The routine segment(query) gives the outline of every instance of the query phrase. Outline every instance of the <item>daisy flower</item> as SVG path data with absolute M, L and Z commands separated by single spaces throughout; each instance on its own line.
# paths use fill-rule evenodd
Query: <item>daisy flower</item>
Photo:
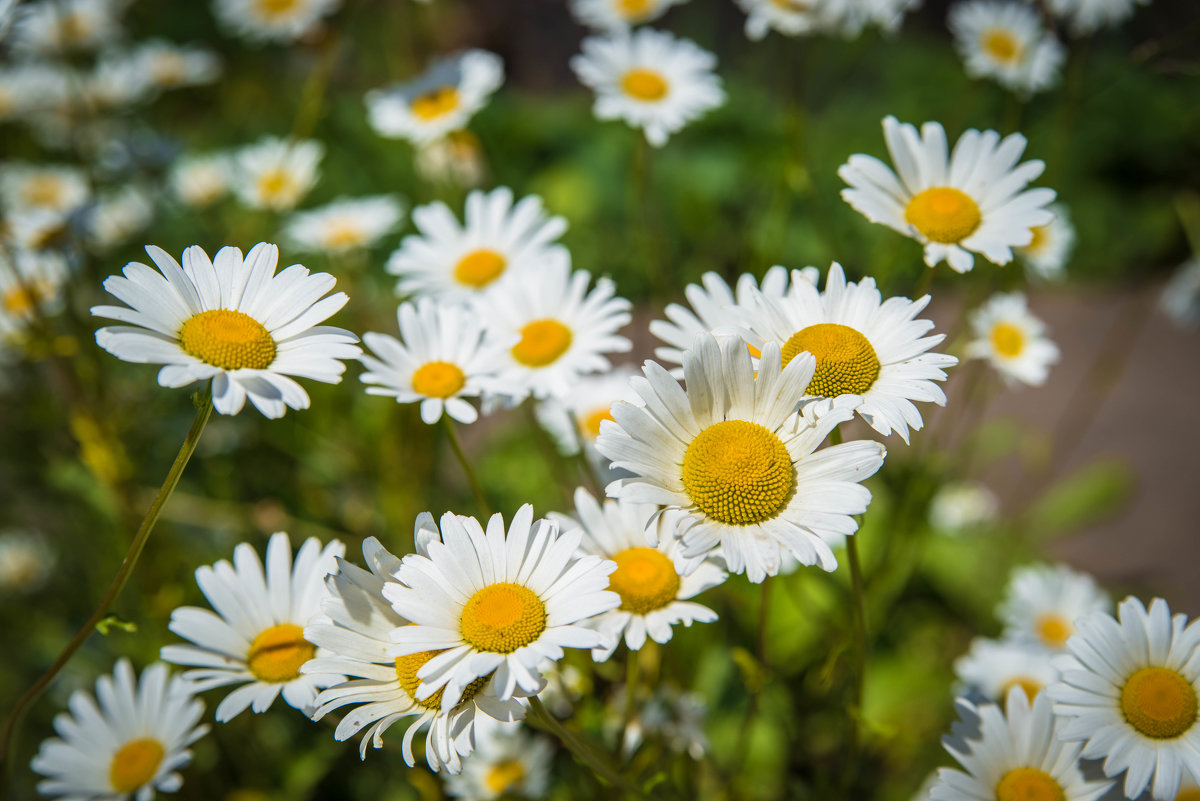
M 1086 781 L 1078 765 L 1080 745 L 1060 742 L 1063 725 L 1055 716 L 1050 699 L 1042 692 L 1031 702 L 1019 686 L 1009 690 L 1004 707 L 992 704 L 975 707 L 963 700 L 958 702 L 979 716 L 980 736 L 965 743 L 969 750 L 961 750 L 949 742 L 944 745 L 964 770 L 941 768 L 929 797 L 935 801 L 976 801 L 980 799 L 1060 799 L 1064 801 L 1094 801 L 1110 787 L 1110 782 Z
M 396 227 L 404 214 L 404 206 L 394 195 L 381 195 L 353 199 L 342 198 L 319 208 L 294 213 L 284 226 L 284 235 L 302 250 L 339 253 L 356 248 L 369 247 Z
M 127 658 L 117 661 L 112 675 L 98 678 L 94 696 L 81 689 L 73 692 L 68 701 L 69 712 L 56 716 L 54 727 L 59 736 L 44 740 L 30 766 L 47 778 L 38 784 L 39 793 L 74 799 L 100 799 L 150 801 L 157 792 L 173 793 L 183 785 L 178 770 L 190 763 L 192 755 L 188 747 L 208 731 L 208 725 L 198 725 L 204 709 L 203 702 L 194 697 L 192 688 L 180 676 L 171 677 L 166 664 L 154 663 L 136 677 Z
M 312 274 L 298 263 L 275 275 L 279 249 L 273 244 L 258 243 L 245 258 L 237 247 L 223 247 L 212 262 L 199 246 L 188 247 L 183 254 L 183 267 L 162 249 L 147 245 L 146 250 L 159 269 L 158 273 L 140 262 L 127 263 L 122 276 L 109 276 L 103 286 L 127 306 L 95 306 L 91 314 L 127 323 L 97 330 L 96 343 L 123 361 L 164 364 L 157 377 L 160 385 L 174 388 L 211 379 L 214 409 L 223 414 L 237 414 L 247 398 L 265 417 L 280 418 L 287 408 L 304 409 L 310 404 L 306 391 L 288 375 L 339 384 L 345 366 L 338 360 L 356 358 L 362 353 L 353 334 L 340 328 L 315 325 L 340 309 L 349 299 L 342 292 L 320 299 L 336 282 L 326 273 Z
M 241 685 L 225 696 L 216 709 L 216 720 L 226 723 L 250 706 L 256 714 L 266 711 L 280 694 L 291 707 L 309 712 L 319 689 L 343 681 L 343 675 L 301 675 L 300 667 L 317 655 L 316 647 L 303 636 L 303 630 L 318 614 L 324 592 L 323 579 L 336 565 L 335 558 L 345 553 L 343 544 L 335 540 L 323 547 L 316 538 L 308 538 L 297 552 L 294 563 L 288 534 L 279 532 L 272 535 L 267 545 L 265 577 L 262 563 L 253 547 L 243 542 L 234 549 L 233 564 L 226 560 L 196 569 L 196 581 L 214 611 L 186 605 L 173 611 L 168 629 L 193 644 L 163 646 L 161 656 L 166 662 L 193 667 L 182 675 L 200 692 L 229 685 Z
M 21 337 L 38 314 L 45 315 L 59 311 L 60 291 L 69 274 L 65 258 L 57 253 L 48 252 L 36 253 L 17 247 L 0 249 L 0 347 Z
M 230 158 L 225 153 L 184 156 L 172 165 L 169 176 L 169 182 L 173 191 L 185 204 L 195 207 L 202 207 L 210 205 L 228 193 L 231 187 L 234 171 Z
M 602 507 L 584 488 L 577 488 L 574 495 L 576 510 L 574 517 L 551 514 L 564 531 L 579 528 L 584 532 L 579 553 L 596 555 L 616 562 L 617 568 L 609 578 L 609 588 L 620 596 L 621 606 L 595 618 L 591 623 L 610 642 L 592 651 L 594 660 L 605 661 L 610 657 L 623 636 L 628 650 L 640 650 L 648 637 L 661 644 L 671 640 L 673 625 L 714 622 L 718 616 L 712 609 L 689 600 L 705 590 L 723 583 L 727 575 L 716 560 L 710 558 L 690 567 L 683 576 L 674 558 L 679 544 L 673 533 L 678 514 L 659 515 L 657 506 L 626 501 L 606 500 Z
M 1034 565 L 1014 571 L 997 613 L 1005 625 L 1004 636 L 1029 643 L 1034 643 L 1053 651 L 1065 651 L 1069 638 L 1075 633 L 1074 620 L 1094 612 L 1109 612 L 1112 605 L 1110 599 L 1090 575 L 1075 571 L 1066 566 Z
M 254 41 L 290 42 L 305 36 L 317 27 L 321 19 L 337 10 L 341 0 L 214 0 L 214 11 L 219 23 L 231 34 Z
M 468 129 L 449 132 L 443 137 L 419 146 L 414 156 L 414 164 L 417 174 L 422 180 L 432 183 L 444 183 L 465 188 L 472 188 L 483 184 L 487 169 L 479 139 Z
M 991 78 L 1022 97 L 1051 88 L 1058 83 L 1066 51 L 1053 34 L 1045 29 L 1038 13 L 1033 6 L 1014 0 L 965 0 L 950 9 L 948 23 L 968 75 L 973 78 Z
M 213 51 L 191 45 L 180 45 L 162 40 L 150 40 L 139 45 L 133 57 L 149 77 L 152 84 L 165 89 L 206 84 L 215 81 L 220 75 L 221 61 Z
M 27 210 L 44 210 L 65 217 L 88 201 L 89 192 L 87 179 L 82 171 L 74 167 L 55 165 L 34 165 L 10 162 L 0 166 L 0 200 L 9 212 Z
M 487 102 L 504 81 L 503 62 L 496 54 L 475 49 L 450 55 L 437 61 L 416 79 L 383 89 L 368 92 L 365 98 L 370 125 L 383 137 L 404 139 L 415 145 L 425 145 L 465 127 L 471 119 Z
M 737 0 L 737 4 L 747 15 L 745 26 L 745 34 L 749 39 L 756 41 L 764 39 L 771 30 L 790 37 L 812 33 L 821 29 L 823 22 L 819 9 L 820 4 L 818 0 Z
M 929 351 L 943 340 L 944 335 L 925 336 L 934 327 L 931 321 L 916 318 L 931 300 L 928 295 L 914 301 L 899 296 L 884 300 L 870 276 L 857 283 L 847 282 L 841 266 L 835 262 L 829 268 L 824 293 L 808 276 L 794 272 L 788 292 L 755 292 L 755 309 L 743 314 L 743 322 L 757 342 L 775 343 L 781 350 L 785 366 L 797 353 L 808 352 L 816 358 L 816 372 L 804 393 L 819 399 L 824 407 L 840 396 L 853 396 L 853 407 L 865 421 L 884 436 L 894 431 L 907 443 L 910 429 L 919 431 L 924 423 L 914 401 L 945 404 L 945 394 L 935 382 L 946 380 L 944 369 L 958 364 L 954 356 Z
M 90 208 L 87 215 L 87 233 L 90 243 L 102 253 L 124 242 L 148 226 L 153 218 L 154 204 L 146 190 L 136 186 L 130 185 L 117 190 L 102 194 Z
M 547 215 L 540 197 L 531 194 L 515 203 L 512 191 L 505 186 L 489 192 L 473 191 L 466 198 L 463 224 L 444 203 L 436 202 L 415 208 L 411 215 L 418 233 L 405 237 L 386 263 L 386 271 L 399 277 L 396 289 L 399 294 L 432 295 L 439 298 L 466 300 L 500 284 L 524 269 L 535 270 L 548 261 L 569 262 L 569 253 L 556 241 L 568 227 L 563 217 Z
M 475 726 L 482 720 L 518 720 L 524 717 L 523 703 L 517 699 L 499 700 L 487 678 L 470 683 L 457 703 L 443 707 L 442 691 L 419 698 L 417 672 L 442 651 L 434 650 L 395 657 L 390 635 L 410 623 L 395 611 L 384 596 L 384 587 L 396 586 L 394 577 L 402 564 L 373 537 L 363 541 L 363 555 L 368 571 L 338 559 L 336 571 L 324 578 L 328 591 L 321 607 L 327 619 L 310 624 L 304 631 L 306 639 L 322 648 L 324 654 L 303 665 L 302 672 L 322 675 L 341 673 L 351 678 L 324 690 L 317 696 L 313 719 L 318 720 L 331 711 L 353 705 L 336 726 L 335 738 L 341 742 L 361 732 L 360 757 L 365 759 L 368 744 L 381 749 L 383 732 L 405 717 L 414 718 L 403 738 L 403 756 L 409 767 L 414 764 L 411 745 L 417 731 L 426 726 L 426 760 L 432 770 L 459 771 L 462 756 L 471 753 Z M 423 554 L 429 529 L 437 530 L 428 514 L 417 517 L 417 551 Z
M 616 563 L 596 557 L 576 555 L 583 534 L 579 529 L 561 534 L 550 520 L 533 521 L 532 507 L 526 504 L 514 515 L 506 534 L 503 518 L 497 513 L 489 519 L 486 532 L 476 519 L 447 512 L 441 519 L 440 538 L 430 538 L 423 553 L 406 555 L 395 575 L 400 584 L 387 584 L 383 591 L 397 613 L 413 623 L 391 633 L 396 656 L 442 650 L 416 672 L 421 681 L 416 698 L 426 698 L 444 690 L 443 707 L 456 705 L 477 680 L 491 675 L 499 697 L 507 701 L 519 690 L 530 695 L 539 691 L 543 684 L 539 669 L 544 660 L 561 660 L 564 648 L 594 648 L 606 644 L 603 636 L 582 623 L 620 605 L 619 595 L 605 590 Z
M 719 78 L 714 72 L 717 58 L 688 39 L 678 39 L 668 32 L 644 28 L 631 33 L 620 33 L 605 37 L 589 37 L 582 42 L 583 53 L 572 58 L 570 64 L 579 79 L 597 94 L 592 113 L 600 120 L 624 119 L 631 126 L 642 129 L 650 144 L 658 148 L 665 144 L 670 134 L 678 132 L 686 123 L 723 104 L 726 99 Z
M 1032 241 L 1027 245 L 1016 248 L 1016 252 L 1025 264 L 1027 275 L 1046 280 L 1060 280 L 1064 277 L 1066 264 L 1069 260 L 1075 244 L 1075 232 L 1067 209 L 1062 203 L 1055 203 L 1048 208 L 1055 216 L 1049 223 L 1032 228 Z
M 1057 346 L 1046 337 L 1044 323 L 1028 311 L 1024 294 L 1020 293 L 999 293 L 969 315 L 970 322 L 975 338 L 966 345 L 965 354 L 968 358 L 985 358 L 1002 376 L 1009 385 L 1017 381 L 1038 387 L 1045 383 L 1051 365 L 1057 362 L 1060 354 Z
M 617 402 L 611 408 L 615 422 L 602 422 L 596 449 L 635 477 L 609 486 L 609 495 L 629 502 L 649 503 L 684 512 L 676 526 L 684 560 L 704 555 L 719 545 L 731 573 L 746 573 L 752 583 L 779 572 L 784 554 L 789 552 L 803 565 L 817 564 L 831 572 L 837 564 L 826 538 L 852 534 L 858 527 L 852 516 L 866 511 L 871 493 L 859 484 L 881 467 L 886 450 L 878 442 L 850 442 L 814 452 L 831 431 L 854 412 L 838 401 L 821 415 L 795 414 L 796 407 L 816 369 L 811 355 L 798 355 L 784 368 L 777 344 L 766 343 L 756 372 L 749 352 L 742 342 L 701 333 L 684 359 L 686 392 L 662 366 L 648 361 L 643 369 L 646 379 L 634 378 L 634 388 L 646 406 Z
M 470 424 L 478 418 L 478 411 L 465 399 L 479 396 L 486 391 L 497 391 L 500 387 L 497 377 L 498 366 L 511 342 L 496 338 L 468 307 L 440 304 L 426 297 L 415 302 L 400 304 L 397 314 L 401 340 L 384 334 L 369 332 L 363 335 L 364 342 L 373 353 L 359 358 L 368 370 L 359 377 L 367 386 L 367 394 L 393 396 L 399 404 L 419 402 L 422 420 L 428 424 L 436 424 L 444 412 L 459 422 Z
M 634 26 L 652 21 L 663 15 L 670 7 L 686 0 L 571 0 L 570 7 L 572 14 L 581 24 L 603 32 L 622 31 Z
M 64 105 L 71 94 L 70 83 L 66 72 L 59 67 L 38 63 L 22 63 L 10 66 L 0 67 L 0 120 L 26 120 L 32 115 Z
M 1075 622 L 1076 634 L 1068 640 L 1069 657 L 1061 657 L 1062 681 L 1048 689 L 1055 713 L 1064 722 L 1061 739 L 1083 742 L 1082 757 L 1089 759 L 1104 759 L 1104 774 L 1112 779 L 1125 772 L 1124 792 L 1128 798 L 1138 798 L 1149 785 L 1155 801 L 1174 800 L 1184 776 L 1200 781 L 1200 728 L 1196 724 L 1198 716 L 1197 692 L 1200 687 L 1200 628 L 1183 614 L 1171 615 L 1166 601 L 1154 598 L 1148 612 L 1139 599 L 1128 597 L 1118 607 L 1118 620 L 1103 612 L 1095 612 Z
M 975 482 L 959 482 L 942 486 L 930 502 L 928 513 L 930 525 L 939 532 L 955 535 L 981 528 L 996 521 L 999 509 L 999 500 L 993 491 L 983 484 Z
M 1067 22 L 1070 32 L 1075 36 L 1084 36 L 1089 35 L 1105 27 L 1115 27 L 1132 15 L 1137 5 L 1146 5 L 1150 0 L 1048 0 L 1047 5 L 1051 13 Z
M 485 717 L 476 724 L 476 747 L 474 752 L 463 760 L 462 773 L 445 777 L 445 790 L 450 797 L 478 801 L 517 797 L 532 799 L 545 798 L 548 787 L 554 750 L 552 745 L 546 738 L 527 735 L 519 724 L 490 722 Z
M 510 385 L 514 402 L 529 394 L 539 399 L 550 396 L 565 397 L 579 378 L 585 374 L 608 371 L 611 366 L 606 354 L 630 351 L 631 341 L 615 333 L 631 320 L 629 300 L 615 296 L 615 283 L 602 277 L 589 292 L 590 274 L 586 271 L 571 271 L 565 261 L 548 261 L 539 270 L 526 272 L 499 288 L 477 306 L 486 326 L 500 336 L 512 338 L 516 343 L 506 350 L 500 365 L 500 376 Z
M 116 50 L 104 54 L 96 61 L 91 73 L 86 76 L 82 87 L 84 104 L 100 109 L 122 109 L 149 100 L 156 90 L 151 76 L 137 58 L 125 50 Z
M 960 681 L 977 691 L 991 702 L 1003 703 L 1010 688 L 1017 687 L 1022 689 L 1031 702 L 1043 690 L 1060 679 L 1059 671 L 1052 664 L 1053 652 L 1034 644 L 1004 640 L 993 640 L 979 637 L 973 640 L 968 653 L 954 662 L 954 671 Z
M 119 18 L 129 0 L 41 0 L 37 2 L 23 3 L 15 17 L 11 40 L 15 49 L 45 54 L 71 50 L 93 49 L 117 39 L 121 34 Z
M 318 179 L 318 167 L 324 153 L 324 144 L 314 140 L 290 141 L 275 137 L 266 137 L 255 144 L 244 147 L 235 154 L 236 165 L 234 188 L 242 202 L 252 208 L 266 208 L 278 211 L 291 210 L 312 188 Z
M 0 533 L 0 595 L 28 594 L 40 588 L 49 576 L 56 560 L 56 556 L 43 537 L 24 530 L 10 530 Z
M 967 272 L 974 266 L 972 251 L 999 265 L 1012 260 L 1011 248 L 1031 244 L 1033 227 L 1049 223 L 1053 216 L 1046 207 L 1055 197 L 1055 191 L 1046 188 L 1024 189 L 1044 168 L 1043 162 L 1034 159 L 1015 167 L 1027 143 L 1021 134 L 1011 134 L 1002 140 L 996 131 L 965 131 L 948 157 L 945 131 L 938 122 L 925 123 L 919 136 L 913 125 L 900 123 L 890 115 L 883 120 L 885 140 L 900 177 L 876 157 L 853 154 L 837 173 L 850 187 L 842 190 L 842 198 L 871 221 L 884 224 L 923 243 L 925 263 L 932 267 L 944 260 L 957 272 Z
M 535 411 L 539 422 L 555 441 L 560 452 L 566 456 L 575 456 L 582 449 L 589 457 L 601 461 L 606 468 L 608 463 L 593 449 L 603 420 L 612 420 L 610 407 L 617 400 L 636 401 L 637 397 L 628 383 L 637 372 L 632 367 L 621 367 L 608 372 L 582 376 L 572 384 L 568 393 L 560 398 L 551 396 L 539 401 Z

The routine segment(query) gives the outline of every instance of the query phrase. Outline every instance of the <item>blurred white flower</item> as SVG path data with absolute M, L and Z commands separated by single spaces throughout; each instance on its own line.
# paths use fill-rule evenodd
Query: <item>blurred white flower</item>
M 44 54 L 80 49 L 93 49 L 112 42 L 122 34 L 118 19 L 130 0 L 38 0 L 21 4 L 17 10 L 11 35 L 14 48 Z
M 292 141 L 276 137 L 265 137 L 257 143 L 243 147 L 234 154 L 236 163 L 234 188 L 240 200 L 251 208 L 266 208 L 278 211 L 291 210 L 317 183 L 319 165 L 325 150 L 324 144 L 315 140 Z
M 953 535 L 962 533 L 985 526 L 996 519 L 999 507 L 998 498 L 987 486 L 976 482 L 962 482 L 943 485 L 934 496 L 930 503 L 928 514 L 931 526 L 939 532 Z
M 1060 203 L 1055 203 L 1048 207 L 1055 215 L 1050 223 L 1032 228 L 1033 238 L 1029 244 L 1015 248 L 1017 255 L 1025 262 L 1027 275 L 1040 279 L 1056 281 L 1064 279 L 1066 265 L 1072 254 L 1075 242 L 1075 232 L 1066 206 Z
M 147 227 L 153 218 L 154 208 L 152 201 L 146 190 L 132 185 L 100 196 L 89 210 L 87 225 L 89 241 L 99 250 L 103 252 L 126 241 L 135 234 Z
M 154 86 L 165 89 L 211 83 L 219 77 L 221 70 L 221 61 L 213 51 L 193 45 L 182 45 L 162 40 L 150 40 L 140 44 L 133 53 L 132 60 L 142 68 Z
M 230 157 L 226 154 L 218 153 L 205 155 L 191 155 L 182 157 L 173 164 L 170 173 L 169 180 L 175 194 L 187 205 L 195 207 L 207 206 L 219 199 L 229 191 L 233 175 L 233 170 Z
M 1052 88 L 1058 83 L 1066 51 L 1051 31 L 1047 31 L 1035 7 L 1016 0 L 966 0 L 952 7 L 949 14 L 948 23 L 968 75 L 974 78 L 991 78 L 1022 97 Z
M 396 227 L 403 216 L 404 206 L 397 197 L 389 194 L 355 198 L 340 198 L 321 207 L 293 213 L 284 226 L 284 235 L 297 247 L 303 250 L 331 253 L 339 253 L 358 248 L 370 247 Z
M 573 16 L 582 24 L 602 32 L 609 32 L 623 30 L 652 21 L 663 15 L 672 6 L 686 1 L 684 0 L 571 0 L 570 7 Z
M 1091 34 L 1104 27 L 1115 27 L 1132 15 L 1137 5 L 1147 5 L 1151 0 L 1047 0 L 1047 6 L 1052 13 L 1066 22 L 1073 36 L 1083 36 Z
M 43 538 L 27 531 L 12 530 L 0 533 L 0 594 L 8 594 L 12 595 L 30 593 L 39 588 L 50 574 L 55 561 L 55 554 L 48 546 Z
M 984 358 L 1011 384 L 1017 381 L 1035 386 L 1045 384 L 1051 365 L 1059 361 L 1059 348 L 1045 336 L 1045 324 L 1028 310 L 1023 293 L 998 293 L 968 316 L 975 338 L 966 345 L 965 354 L 968 358 Z
M 417 147 L 414 162 L 417 173 L 425 181 L 436 183 L 446 183 L 466 188 L 473 188 L 483 183 L 487 169 L 479 139 L 466 128 L 448 133 L 444 136 Z
M 0 163 L 0 200 L 7 211 L 16 212 L 32 209 L 42 209 L 58 213 L 64 216 L 79 208 L 87 201 L 89 194 L 88 181 L 83 171 L 76 167 L 63 165 L 38 165 L 16 162 Z
M 445 775 L 445 785 L 448 796 L 475 801 L 490 801 L 502 798 L 544 799 L 548 786 L 554 749 L 552 743 L 543 736 L 531 736 L 520 723 L 495 721 L 481 714 L 475 722 L 475 751 L 462 759 L 462 773 Z
M 315 29 L 322 18 L 331 14 L 339 7 L 341 0 L 214 0 L 214 12 L 222 27 L 231 34 L 253 41 L 289 42 L 301 38 Z

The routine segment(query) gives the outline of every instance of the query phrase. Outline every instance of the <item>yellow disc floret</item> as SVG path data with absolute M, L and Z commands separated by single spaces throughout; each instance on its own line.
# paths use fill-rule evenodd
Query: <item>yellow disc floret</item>
M 413 391 L 430 398 L 447 398 L 459 392 L 465 384 L 465 377 L 461 369 L 456 365 L 450 362 L 440 361 L 432 361 L 424 364 L 415 371 L 412 378 Z
M 946 244 L 957 244 L 972 234 L 979 226 L 982 220 L 981 212 L 976 202 L 962 191 L 951 187 L 935 187 L 920 192 L 909 201 L 905 211 L 905 219 L 929 241 Z
M 1009 30 L 1002 28 L 989 28 L 983 32 L 980 38 L 980 46 L 983 51 L 994 60 L 1006 65 L 1016 63 L 1021 57 L 1021 44 L 1015 35 Z
M 1035 622 L 1035 630 L 1040 640 L 1048 647 L 1054 649 L 1060 649 L 1064 647 L 1067 641 L 1074 632 L 1074 628 L 1071 622 L 1063 615 L 1052 613 L 1040 615 Z
M 668 83 L 660 73 L 652 70 L 641 68 L 636 68 L 628 71 L 622 77 L 621 84 L 623 91 L 628 95 L 638 100 L 650 102 L 661 100 L 668 93 Z
M 225 370 L 248 369 L 266 369 L 275 361 L 276 345 L 270 334 L 261 323 L 243 312 L 226 309 L 214 309 L 196 314 L 183 323 L 179 332 L 180 345 L 185 352 L 208 364 Z
M 703 430 L 689 445 L 685 453 L 682 468 L 682 483 L 692 503 L 708 517 L 729 525 L 750 525 L 773 519 L 785 507 L 796 486 L 795 469 L 785 446 L 778 436 L 759 424 L 738 420 L 717 422 Z
M 597 408 L 579 420 L 579 427 L 584 435 L 593 441 L 599 436 L 601 424 L 606 420 L 610 421 L 614 420 L 609 406 Z
M 1127 722 L 1141 734 L 1154 739 L 1172 739 L 1188 731 L 1196 721 L 1198 713 L 1197 695 L 1191 683 L 1179 673 L 1169 668 L 1153 666 L 1140 669 L 1131 675 L 1121 690 L 1121 708 Z
M 502 795 L 525 778 L 525 769 L 521 762 L 516 760 L 503 760 L 489 767 L 484 778 L 484 783 L 491 792 L 497 796 Z
M 257 0 L 256 4 L 260 14 L 268 18 L 273 18 L 287 15 L 294 10 L 299 0 Z
M 279 168 L 266 171 L 259 176 L 257 183 L 258 194 L 262 201 L 270 205 L 283 205 L 291 202 L 299 192 L 298 182 L 292 174 L 285 169 Z
M 533 591 L 523 585 L 503 582 L 487 586 L 475 592 L 463 607 L 461 618 L 462 640 L 483 651 L 507 654 L 536 641 L 546 628 L 547 616 L 545 605 Z
M 454 111 L 460 106 L 460 99 L 458 89 L 452 86 L 444 86 L 418 96 L 411 101 L 410 108 L 412 113 L 422 120 L 429 121 Z
M 139 738 L 126 743 L 114 754 L 109 771 L 109 779 L 112 786 L 118 793 L 129 793 L 145 785 L 154 778 L 165 754 L 165 749 L 159 741 L 153 738 Z
M 301 666 L 314 657 L 316 647 L 303 638 L 303 629 L 296 624 L 284 623 L 268 628 L 255 637 L 248 652 L 247 661 L 250 670 L 258 680 L 271 683 L 279 683 L 291 681 L 299 677 Z
M 852 327 L 833 323 L 822 323 L 809 326 L 796 332 L 787 340 L 782 349 L 783 364 L 787 365 L 798 353 L 809 352 L 816 360 L 815 372 L 806 393 L 823 397 L 837 397 L 844 394 L 863 394 L 869 390 L 879 375 L 881 366 L 873 346 L 862 333 Z
M 1060 784 L 1045 772 L 1032 768 L 1017 768 L 1006 773 L 996 785 L 996 801 L 1065 801 L 1065 793 Z
M 558 360 L 569 348 L 573 339 L 571 329 L 559 321 L 552 319 L 543 319 L 530 322 L 521 329 L 521 340 L 511 348 L 512 357 L 518 362 L 529 367 L 544 367 Z
M 1024 350 L 1025 338 L 1024 334 L 1020 328 L 1012 323 L 1000 322 L 993 326 L 989 335 L 993 348 L 998 355 L 1007 358 L 1017 357 Z
M 1000 694 L 1001 699 L 1006 698 L 1010 689 L 1018 687 L 1024 692 L 1031 704 L 1037 695 L 1044 687 L 1043 683 L 1035 679 L 1028 676 L 1018 676 L 1011 679 L 1002 686 Z
M 453 272 L 454 278 L 458 283 L 477 289 L 483 288 L 499 278 L 506 268 L 507 262 L 503 255 L 491 249 L 478 249 L 467 254 L 460 259 L 456 265 Z
M 618 567 L 610 576 L 609 589 L 621 597 L 620 609 L 635 614 L 643 615 L 668 605 L 678 597 L 681 580 L 671 560 L 657 549 L 648 547 L 633 547 L 621 551 L 612 557 Z
M 424 699 L 418 699 L 417 691 L 421 681 L 417 674 L 424 665 L 443 650 L 430 650 L 395 658 L 394 661 L 397 678 L 402 688 L 415 703 L 427 709 L 438 710 L 442 705 L 444 686 Z M 460 703 L 469 702 L 480 693 L 492 675 L 477 678 L 464 688 Z

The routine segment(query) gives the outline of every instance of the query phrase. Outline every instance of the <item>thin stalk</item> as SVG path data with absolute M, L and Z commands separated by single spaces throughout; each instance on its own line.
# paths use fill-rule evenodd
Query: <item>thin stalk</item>
M 491 517 L 492 511 L 482 487 L 474 471 L 466 457 L 454 425 L 448 414 L 443 413 L 442 421 L 452 448 L 467 478 L 477 503 L 485 517 Z
M 626 681 L 624 705 L 624 724 L 623 731 L 627 732 L 634 716 L 638 675 L 637 651 L 629 649 L 627 653 L 626 668 Z
M 89 637 L 99 622 L 103 619 L 126 585 L 165 505 L 175 488 L 198 443 L 212 412 L 211 394 L 206 390 L 196 401 L 197 408 L 195 417 L 180 449 L 164 481 L 154 499 L 105 595 L 88 619 L 68 643 L 45 673 L 20 697 L 7 719 L 0 742 L 0 764 L 6 777 L 10 765 L 9 755 L 13 751 L 19 727 L 27 711 Z
M 534 696 L 530 700 L 530 706 L 528 722 L 532 725 L 554 735 L 582 762 L 586 765 L 599 777 L 625 792 L 640 798 L 650 798 L 624 777 L 581 736 L 569 730 L 546 709 L 538 697 Z

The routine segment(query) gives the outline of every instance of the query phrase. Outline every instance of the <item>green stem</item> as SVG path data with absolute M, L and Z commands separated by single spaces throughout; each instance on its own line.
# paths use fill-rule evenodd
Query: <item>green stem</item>
M 107 592 L 88 619 L 68 643 L 45 673 L 20 697 L 6 721 L 3 734 L 0 738 L 0 763 L 6 775 L 10 764 L 9 755 L 13 751 L 20 724 L 28 710 L 89 637 L 98 624 L 105 616 L 127 583 L 165 504 L 170 497 L 197 445 L 212 412 L 211 394 L 206 390 L 196 401 L 197 408 L 196 415 L 175 460 L 141 524 Z
M 617 788 L 641 798 L 650 798 L 647 795 L 621 775 L 616 769 L 579 735 L 569 730 L 546 709 L 538 697 L 534 696 L 530 700 L 528 722 L 532 725 L 556 736 L 579 760 L 585 764 L 598 776 Z
M 627 650 L 626 671 L 626 685 L 624 713 L 624 723 L 623 732 L 627 731 L 634 717 L 634 712 L 638 679 L 638 668 L 637 659 L 638 651 Z
M 448 414 L 443 413 L 442 421 L 452 448 L 466 476 L 481 512 L 486 517 L 490 517 L 492 512 L 481 484 L 466 457 L 456 430 L 452 421 Z

